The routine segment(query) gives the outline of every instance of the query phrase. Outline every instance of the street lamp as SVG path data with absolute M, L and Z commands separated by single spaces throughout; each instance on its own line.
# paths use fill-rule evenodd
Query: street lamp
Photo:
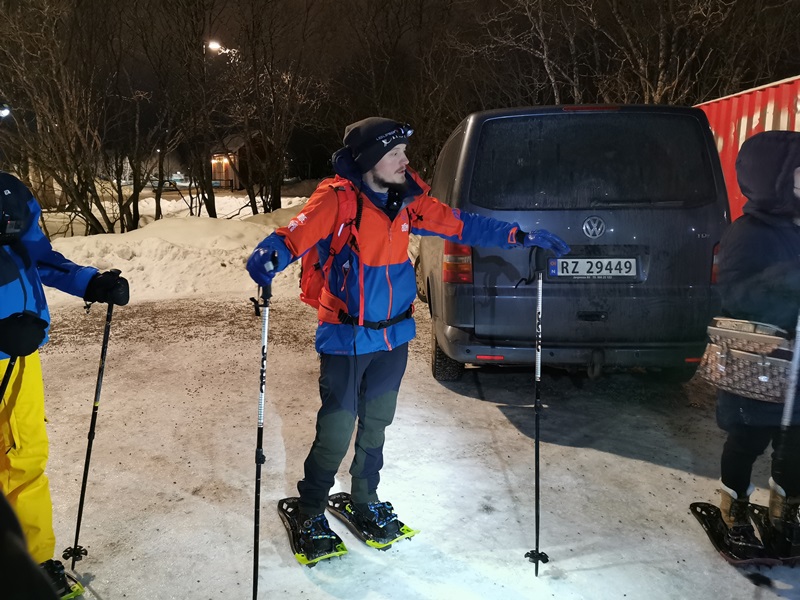
M 208 50 L 214 51 L 216 53 L 220 53 L 223 48 L 219 42 L 215 40 L 211 40 L 207 42 L 203 42 L 203 54 L 204 60 Z
M 7 117 L 11 114 L 11 110 L 9 106 L 6 104 L 1 104 L 0 107 L 0 118 L 3 118 Z

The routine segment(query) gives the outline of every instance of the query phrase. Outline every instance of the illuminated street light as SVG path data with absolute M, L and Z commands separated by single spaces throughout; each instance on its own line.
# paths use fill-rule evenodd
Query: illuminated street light
M 0 105 L 0 118 L 4 118 L 9 116 L 11 114 L 11 110 L 7 104 L 4 104 Z

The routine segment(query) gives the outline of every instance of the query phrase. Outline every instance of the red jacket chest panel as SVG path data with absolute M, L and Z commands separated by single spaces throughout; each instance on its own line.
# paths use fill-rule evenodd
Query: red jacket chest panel
M 408 259 L 408 248 L 410 225 L 407 210 L 402 209 L 391 223 L 388 216 L 372 204 L 370 200 L 364 198 L 364 205 L 361 222 L 358 232 L 358 238 L 361 263 L 367 267 L 373 267 L 405 263 Z

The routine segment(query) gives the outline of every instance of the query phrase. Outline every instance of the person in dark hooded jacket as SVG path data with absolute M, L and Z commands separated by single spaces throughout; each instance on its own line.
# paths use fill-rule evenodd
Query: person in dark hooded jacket
M 736 163 L 738 183 L 747 200 L 743 208 L 743 216 L 732 223 L 722 238 L 718 258 L 718 280 L 724 316 L 774 325 L 794 333 L 800 308 L 800 133 L 785 131 L 770 131 L 751 136 L 741 147 Z M 728 529 L 727 535 L 730 545 L 744 553 L 762 550 L 762 544 L 755 535 L 748 514 L 749 498 L 754 489 L 751 479 L 753 464 L 772 442 L 773 447 L 770 482 L 770 523 L 785 538 L 791 538 L 798 530 L 798 509 L 800 505 L 800 400 L 795 400 L 791 424 L 785 435 L 780 435 L 783 404 L 750 399 L 719 389 L 717 401 L 717 423 L 727 434 L 721 457 L 721 493 L 720 508 Z
M 337 194 L 351 194 L 358 205 L 354 237 L 334 258 L 320 300 L 316 347 L 321 356 L 320 379 L 321 407 L 317 415 L 316 436 L 304 465 L 304 479 L 298 483 L 299 499 L 295 512 L 300 536 L 301 562 L 318 560 L 333 555 L 341 541 L 331 530 L 324 514 L 337 471 L 348 449 L 356 422 L 355 453 L 350 469 L 352 502 L 345 506 L 359 527 L 380 544 L 388 544 L 402 535 L 391 503 L 378 501 L 377 491 L 383 459 L 384 429 L 393 421 L 398 391 L 407 363 L 409 341 L 415 336 L 415 322 L 411 315 L 416 291 L 414 271 L 408 257 L 409 234 L 436 235 L 462 244 L 511 248 L 545 248 L 560 256 L 570 249 L 558 236 L 544 230 L 524 233 L 518 225 L 456 210 L 428 195 L 429 187 L 409 168 L 406 150 L 413 129 L 390 119 L 371 117 L 347 126 L 342 147 L 331 159 L 338 177 L 322 181 L 300 213 L 285 227 L 280 228 L 259 243 L 246 264 L 251 277 L 261 286 L 269 285 L 275 275 L 318 243 L 326 255 L 333 236 L 341 235 Z

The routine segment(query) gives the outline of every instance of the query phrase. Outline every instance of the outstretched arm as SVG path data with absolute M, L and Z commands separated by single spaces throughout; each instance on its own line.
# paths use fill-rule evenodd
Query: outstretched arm
M 528 233 L 522 231 L 517 223 L 510 223 L 496 219 L 454 209 L 429 196 L 424 196 L 415 204 L 412 214 L 412 232 L 422 235 L 436 235 L 455 242 L 473 246 L 508 248 L 521 247 L 540 247 L 553 251 L 558 257 L 570 252 L 569 246 L 559 237 L 545 230 L 539 230 Z

